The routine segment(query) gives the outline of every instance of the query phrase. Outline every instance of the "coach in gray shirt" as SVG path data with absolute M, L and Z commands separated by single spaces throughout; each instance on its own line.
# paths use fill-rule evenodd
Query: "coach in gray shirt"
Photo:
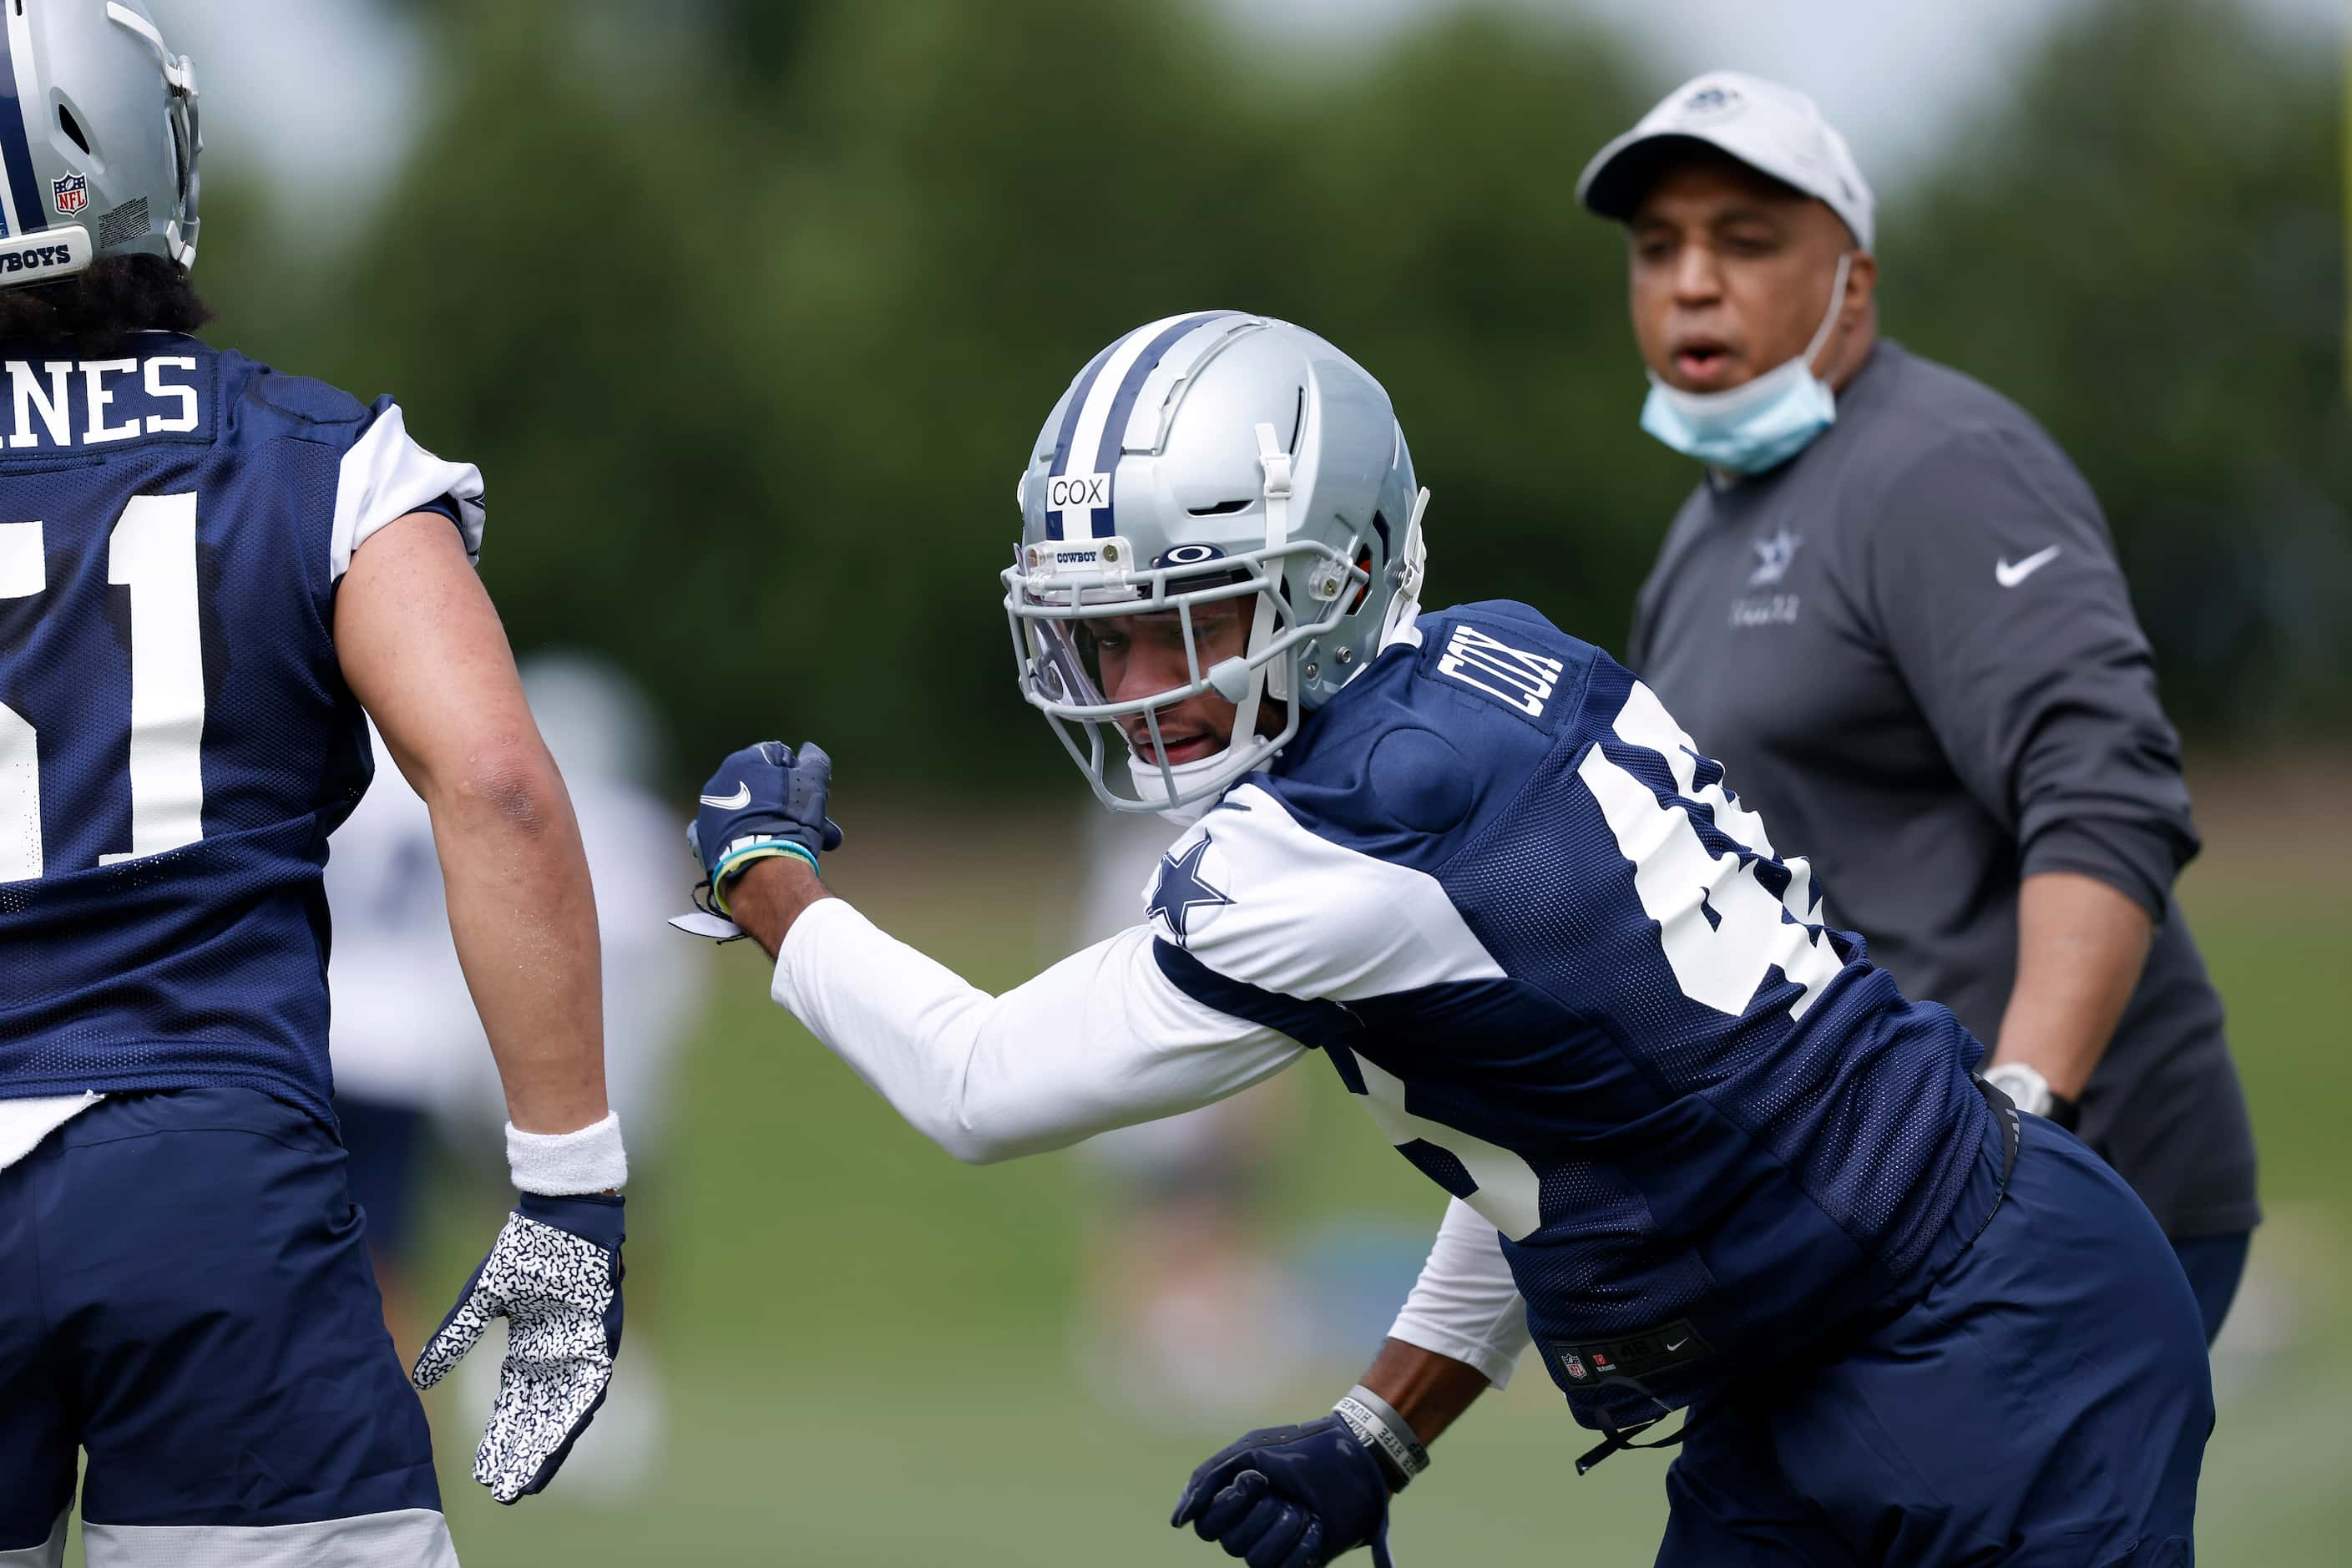
M 2217 998 L 2171 890 L 2176 873 L 2198 847 L 2173 732 L 2096 499 L 2048 435 L 2006 398 L 1876 336 L 1872 195 L 1842 140 L 1803 94 L 1751 77 L 1717 72 L 1687 83 L 1591 161 L 1578 191 L 1587 207 L 1626 225 L 1634 331 L 1652 382 L 1643 428 L 1706 466 L 1640 595 L 1629 661 L 1789 846 L 1818 868 L 1833 923 L 1857 930 L 1909 994 L 1942 1002 L 1994 1050 L 1989 1074 L 2021 1104 L 2077 1129 L 2131 1183 L 2173 1239 L 2213 1332 L 2234 1293 L 2257 1213 L 2252 1136 Z

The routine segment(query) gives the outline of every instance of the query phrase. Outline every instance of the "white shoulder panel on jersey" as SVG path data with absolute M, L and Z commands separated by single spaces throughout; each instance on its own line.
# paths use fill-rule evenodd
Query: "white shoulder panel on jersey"
M 1174 843 L 1146 898 L 1151 928 L 1221 975 L 1286 995 L 1343 1002 L 1447 983 L 1502 979 L 1506 973 L 1475 937 L 1434 877 L 1324 839 L 1299 824 L 1270 792 L 1245 784 Z
M 469 556 L 479 555 L 485 522 L 483 479 L 476 466 L 442 460 L 408 437 L 401 407 L 394 403 L 384 407 L 344 454 L 341 463 L 332 532 L 331 571 L 337 582 L 347 572 L 355 551 L 378 530 L 423 506 L 447 497 L 457 501 L 462 532 Z

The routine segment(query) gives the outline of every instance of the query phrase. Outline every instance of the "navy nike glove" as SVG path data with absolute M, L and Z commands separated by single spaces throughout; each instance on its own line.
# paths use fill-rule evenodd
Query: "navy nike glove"
M 545 1489 L 604 1402 L 622 1336 L 623 1200 L 616 1196 L 553 1197 L 525 1194 L 449 1314 L 422 1352 L 411 1375 L 418 1389 L 430 1389 L 462 1360 L 495 1316 L 509 1319 L 508 1342 L 495 1403 L 474 1466 L 473 1476 L 506 1505 Z
M 827 816 L 832 768 L 831 757 L 815 743 L 803 743 L 797 752 L 780 742 L 765 742 L 731 753 L 704 786 L 698 814 L 688 830 L 688 843 L 705 868 L 715 913 L 727 915 L 724 893 L 727 879 L 755 860 L 777 855 L 793 855 L 816 868 L 818 853 L 837 847 L 844 836 Z
M 1318 1568 L 1346 1552 L 1369 1543 L 1376 1568 L 1392 1568 L 1386 1544 L 1390 1485 L 1380 1462 L 1336 1414 L 1303 1425 L 1253 1430 L 1196 1468 L 1178 1503 L 1171 1525 L 1192 1523 L 1202 1539 L 1215 1542 L 1253 1568 Z

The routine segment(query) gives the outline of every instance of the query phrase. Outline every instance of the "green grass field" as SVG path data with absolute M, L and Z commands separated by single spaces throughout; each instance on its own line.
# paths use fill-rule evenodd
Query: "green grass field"
M 623 1500 L 571 1482 L 512 1510 L 491 1505 L 466 1473 L 481 1412 L 445 1391 L 431 1399 L 452 1523 L 469 1568 L 809 1564 L 830 1568 L 1207 1564 L 1229 1560 L 1163 1522 L 1189 1468 L 1234 1430 L 1161 1431 L 1101 1404 L 1079 1383 L 1067 1348 L 1084 1197 L 1068 1155 L 967 1170 L 922 1142 L 765 998 L 762 967 L 748 948 L 724 953 L 724 1000 L 687 1060 L 688 1085 L 666 1164 L 639 1170 L 631 1198 L 631 1342 L 656 1346 L 669 1378 L 669 1445 L 646 1488 Z M 2352 1094 L 2352 966 L 2346 963 L 2347 855 L 2265 854 L 2259 823 L 2236 845 L 2208 816 L 2216 847 L 2185 881 L 2183 896 L 2226 998 L 2263 1143 L 2270 1223 L 2256 1245 L 2261 1292 L 2244 1309 L 2273 1344 L 2226 1362 L 2221 1420 L 2202 1487 L 2201 1563 L 2254 1568 L 2335 1568 L 2352 1539 L 2351 1411 L 2352 1157 L 2340 1121 Z M 1648 1563 L 1662 1520 L 1664 1456 L 1625 1455 L 1580 1480 L 1571 1463 L 1587 1442 L 1533 1366 L 1439 1446 L 1437 1467 L 1400 1506 L 1395 1545 L 1411 1568 Z M 1013 868 L 939 834 L 894 841 L 866 828 L 833 869 L 839 887 L 885 924 L 990 984 L 1023 978 L 1044 952 L 1057 910 L 1013 911 L 994 890 L 1016 883 Z M 1279 1184 L 1283 1221 L 1303 1233 L 1318 1219 L 1365 1215 L 1426 1227 L 1438 1211 L 1423 1182 L 1385 1147 L 1327 1071 L 1307 1062 L 1306 1131 Z M 462 1280 L 495 1218 L 495 1194 L 453 1194 L 440 1211 L 435 1297 Z M 1263 1420 L 1310 1414 L 1332 1391 L 1328 1371 L 1305 1369 L 1294 1386 L 1265 1389 Z M 1333 1345 L 1332 1366 L 1351 1368 L 1370 1345 Z

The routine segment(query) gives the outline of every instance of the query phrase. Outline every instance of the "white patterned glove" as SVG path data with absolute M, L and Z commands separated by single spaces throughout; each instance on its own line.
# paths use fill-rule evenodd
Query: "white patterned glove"
M 473 1476 L 504 1505 L 544 1489 L 604 1401 L 622 1337 L 623 1202 L 618 1196 L 550 1197 L 525 1193 L 451 1311 L 425 1348 L 411 1375 L 419 1390 L 431 1388 L 465 1357 L 493 1317 L 509 1319 L 509 1337 L 496 1402 L 477 1456 Z

